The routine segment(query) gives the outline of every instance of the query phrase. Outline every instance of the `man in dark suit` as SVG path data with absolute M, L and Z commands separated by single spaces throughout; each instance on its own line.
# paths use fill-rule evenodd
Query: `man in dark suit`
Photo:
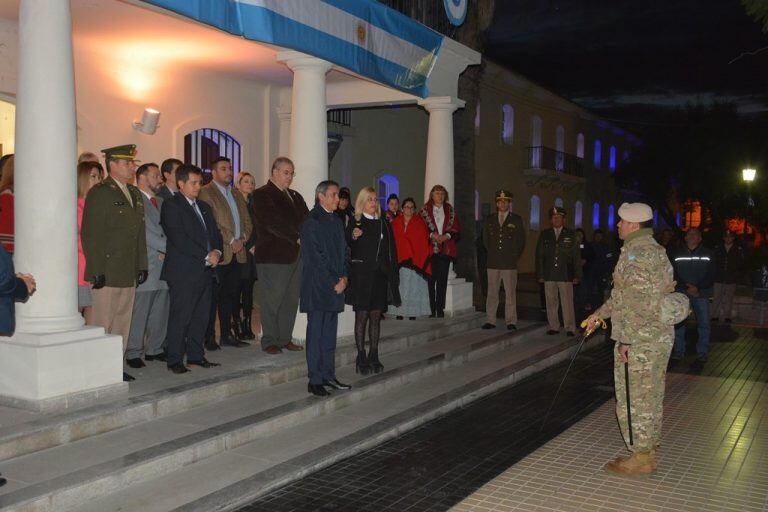
M 555 206 L 549 210 L 551 224 L 551 228 L 542 231 L 539 237 L 536 250 L 536 273 L 539 281 L 544 283 L 545 289 L 547 315 L 549 326 L 548 335 L 554 335 L 559 333 L 560 324 L 558 316 L 558 294 L 567 336 L 573 336 L 576 330 L 573 294 L 573 285 L 578 283 L 582 276 L 580 249 L 574 231 L 564 226 L 566 211 L 561 207 Z
M 166 338 L 169 309 L 169 297 L 167 284 L 159 279 L 166 251 L 166 238 L 160 223 L 160 211 L 164 201 L 156 195 L 163 185 L 159 167 L 152 162 L 140 166 L 136 172 L 136 182 L 141 194 L 144 205 L 144 212 L 148 267 L 148 276 L 145 282 L 137 287 L 134 302 L 129 336 L 126 353 L 126 363 L 132 368 L 145 367 L 142 356 L 149 360 L 165 361 L 164 346 Z M 146 332 L 146 349 L 144 344 Z
M 136 288 L 145 281 L 148 275 L 148 265 L 145 235 L 144 208 L 141 192 L 130 183 L 134 180 L 136 145 L 124 145 L 103 150 L 109 176 L 102 182 L 92 187 L 86 198 L 82 217 L 81 238 L 86 261 L 85 276 L 92 282 L 93 323 L 104 328 L 106 333 L 122 335 L 124 352 L 127 347 Z M 124 372 L 124 381 L 133 381 L 133 377 Z
M 208 368 L 219 365 L 208 361 L 204 356 L 203 340 L 209 319 L 214 270 L 222 255 L 222 239 L 210 207 L 205 202 L 197 200 L 202 184 L 202 172 L 199 167 L 184 164 L 176 170 L 177 185 L 179 192 L 163 204 L 160 223 L 166 235 L 167 249 L 161 276 L 169 285 L 170 297 L 170 310 L 167 339 L 167 364 L 170 371 L 179 374 L 190 371 L 184 364 L 184 354 L 187 358 L 187 364 Z
M 161 200 L 168 200 L 177 192 L 176 179 L 175 175 L 177 168 L 184 163 L 175 158 L 170 158 L 163 161 L 160 168 L 164 184 L 156 194 Z
M 26 301 L 35 290 L 36 286 L 34 277 L 30 274 L 15 274 L 12 258 L 4 248 L 0 245 L 0 335 L 5 336 L 12 336 L 15 330 L 15 301 Z M 0 477 L 0 487 L 4 486 L 7 482 L 6 478 Z
M 239 301 L 241 269 L 247 260 L 245 243 L 251 238 L 252 224 L 247 204 L 240 193 L 232 190 L 233 172 L 230 160 L 225 157 L 218 157 L 211 164 L 212 181 L 201 189 L 200 198 L 211 207 L 223 241 L 223 254 L 216 268 L 218 283 L 213 293 L 211 313 L 205 341 L 206 349 L 211 350 L 220 349 L 215 340 L 214 326 L 217 308 L 219 317 L 220 345 L 248 348 L 249 344 L 234 337 L 231 324 L 233 313 Z
M 334 214 L 339 202 L 339 185 L 331 180 L 321 182 L 316 189 L 317 203 L 301 227 L 301 283 L 300 308 L 308 317 L 306 350 L 309 378 L 308 391 L 317 396 L 328 396 L 326 386 L 337 390 L 350 389 L 349 385 L 340 383 L 335 377 L 335 356 L 338 316 L 344 309 L 344 293 L 348 280 L 347 248 L 342 221 Z
M 279 157 L 273 163 L 268 183 L 252 192 L 251 202 L 256 235 L 254 254 L 259 280 L 260 310 L 263 333 L 261 340 L 262 349 L 270 354 L 280 354 L 283 348 L 290 350 L 302 350 L 291 341 L 298 306 L 300 274 L 299 263 L 299 229 L 309 211 L 301 194 L 290 188 L 294 175 L 294 164 L 289 158 Z

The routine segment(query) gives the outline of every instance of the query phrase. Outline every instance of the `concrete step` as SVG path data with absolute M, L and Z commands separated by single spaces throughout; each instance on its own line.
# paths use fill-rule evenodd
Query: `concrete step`
M 233 371 L 223 370 L 213 377 L 195 380 L 181 378 L 183 384 L 160 388 L 143 394 L 97 404 L 92 406 L 59 414 L 49 415 L 27 422 L 0 428 L 0 461 L 62 445 L 125 427 L 167 417 L 188 410 L 227 399 L 231 397 L 306 377 L 306 364 L 303 357 L 293 357 L 287 364 L 246 368 Z M 379 352 L 383 355 L 421 345 L 475 328 L 482 323 L 483 315 L 472 312 L 441 320 L 423 320 L 407 323 L 409 331 L 386 334 L 389 327 L 385 324 Z M 353 339 L 346 338 L 340 340 L 337 352 L 337 368 L 353 364 L 356 354 Z
M 220 454 L 162 477 L 134 484 L 79 508 L 83 512 L 156 512 L 172 510 L 178 512 L 206 512 L 232 510 L 246 504 L 258 497 L 345 458 L 364 451 L 479 398 L 519 381 L 549 366 L 569 357 L 577 340 L 544 338 L 535 335 L 519 338 L 506 350 L 468 361 L 459 368 L 450 368 L 419 380 L 414 386 L 401 386 L 383 395 L 356 402 L 345 408 L 268 436 L 260 437 L 228 452 Z M 596 344 L 598 340 L 591 340 L 586 347 Z
M 159 478 L 186 466 L 235 449 L 256 439 L 269 436 L 368 399 L 387 395 L 391 390 L 415 382 L 455 366 L 502 351 L 540 331 L 539 327 L 528 327 L 517 332 L 500 334 L 477 331 L 402 350 L 384 359 L 388 369 L 383 373 L 358 380 L 352 391 L 336 394 L 322 401 L 306 395 L 305 381 L 281 384 L 268 391 L 260 390 L 180 413 L 46 450 L 6 461 L 3 465 L 3 473 L 23 479 L 18 481 L 11 480 L 0 497 L 0 507 L 9 510 L 74 510 L 89 500 L 98 498 L 126 486 L 149 479 Z

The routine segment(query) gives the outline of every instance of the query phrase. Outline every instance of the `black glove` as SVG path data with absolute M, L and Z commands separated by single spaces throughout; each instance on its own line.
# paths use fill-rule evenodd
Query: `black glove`
M 148 271 L 146 270 L 142 270 L 138 272 L 137 281 L 137 286 L 138 286 L 142 284 L 147 280 L 148 276 Z
M 99 289 L 104 287 L 106 283 L 106 279 L 104 274 L 100 274 L 102 275 L 93 275 L 90 281 L 93 289 Z

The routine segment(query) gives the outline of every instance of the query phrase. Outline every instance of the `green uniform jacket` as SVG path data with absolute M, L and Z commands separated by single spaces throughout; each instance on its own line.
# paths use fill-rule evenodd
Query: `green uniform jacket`
M 87 280 L 93 276 L 104 275 L 106 279 L 106 287 L 136 287 L 138 272 L 148 269 L 143 201 L 139 190 L 131 184 L 127 185 L 134 207 L 129 202 L 113 178 L 109 177 L 101 183 L 94 186 L 87 195 L 84 206 L 81 233 L 82 244 L 86 260 L 85 276 Z
M 612 338 L 623 344 L 631 344 L 639 342 L 666 343 L 671 344 L 673 340 L 674 326 L 663 324 L 661 313 L 661 302 L 664 296 L 674 291 L 673 270 L 664 248 L 654 241 L 651 228 L 644 228 L 632 233 L 626 238 L 613 274 L 613 287 L 610 298 L 595 313 L 602 318 L 612 317 Z
M 502 226 L 498 223 L 498 213 L 490 215 L 486 218 L 483 229 L 483 243 L 487 251 L 487 268 L 505 270 L 517 268 L 517 263 L 524 250 L 526 239 L 526 231 L 522 219 L 519 215 L 509 212 Z
M 555 233 L 553 228 L 542 231 L 539 237 L 536 250 L 536 277 L 545 281 L 571 281 L 576 278 L 581 279 L 582 275 L 582 269 L 580 263 L 580 249 L 573 230 L 563 227 L 559 238 L 555 239 Z

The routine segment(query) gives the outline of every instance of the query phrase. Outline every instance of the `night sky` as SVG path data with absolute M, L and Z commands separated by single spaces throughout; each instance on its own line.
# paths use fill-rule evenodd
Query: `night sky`
M 645 2 L 621 0 L 496 0 L 496 17 L 488 35 L 485 52 L 488 57 L 503 64 L 576 103 L 605 115 L 636 112 L 640 118 L 648 107 L 681 106 L 692 103 L 726 99 L 737 103 L 740 112 L 747 114 L 768 113 L 768 47 L 768 36 L 762 33 L 761 26 L 747 15 L 738 0 L 652 0 Z M 744 56 L 728 64 L 740 54 L 766 48 L 755 56 Z

